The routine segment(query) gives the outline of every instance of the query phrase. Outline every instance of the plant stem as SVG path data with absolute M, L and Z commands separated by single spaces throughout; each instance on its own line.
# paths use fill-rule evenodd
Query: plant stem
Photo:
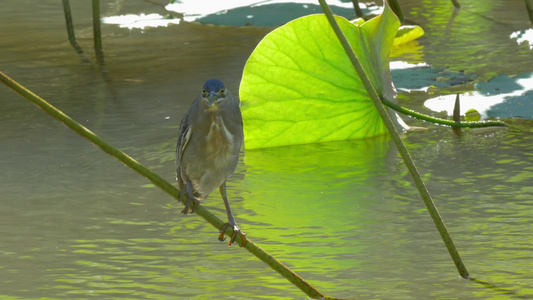
M 399 105 L 389 100 L 382 98 L 381 101 L 383 104 L 393 109 L 398 112 L 411 116 L 418 119 L 437 124 L 444 125 L 461 128 L 476 128 L 496 126 L 507 126 L 507 124 L 503 122 L 499 121 L 465 121 L 458 123 L 452 120 L 449 120 L 437 118 L 423 114 L 414 111 Z
M 63 5 L 66 24 L 67 29 L 68 37 L 70 43 L 78 54 L 83 54 L 83 50 L 82 49 L 79 45 L 76 40 L 73 24 L 69 0 L 63 0 Z
M 122 151 L 106 142 L 97 135 L 56 108 L 0 71 L 0 80 L 16 92 L 34 104 L 42 109 L 48 114 L 72 130 L 88 140 L 100 149 L 114 157 L 127 166 L 146 178 L 156 186 L 177 200 L 179 200 L 180 191 L 173 185 Z M 245 248 L 284 277 L 310 297 L 316 299 L 336 299 L 325 296 L 301 277 L 275 258 L 248 239 Z M 196 214 L 200 216 L 219 230 L 223 227 L 224 222 L 200 204 L 196 210 Z M 242 245 L 242 239 L 237 234 L 237 242 Z M 227 234 L 231 236 L 232 232 L 228 227 Z M 183 205 L 187 200 L 185 196 L 182 203 Z
M 526 10 L 527 10 L 530 22 L 533 24 L 533 5 L 531 4 L 531 0 L 524 0 L 526 5 Z
M 460 9 L 461 7 L 460 2 L 459 4 L 458 0 L 452 0 L 452 2 L 453 6 L 457 9 Z
M 358 0 L 352 0 L 352 1 L 354 8 L 356 16 L 356 17 L 361 18 L 363 17 L 363 14 L 361 10 L 359 5 Z
M 390 6 L 392 10 L 396 15 L 402 24 L 404 23 L 404 16 L 399 3 L 397 0 L 384 0 L 384 6 L 385 6 L 387 2 Z
M 102 44 L 101 33 L 100 10 L 100 5 L 99 0 L 92 0 L 92 6 L 93 28 L 93 32 L 94 46 L 97 62 L 101 68 L 104 64 L 104 57 Z
M 413 179 L 436 226 L 461 277 L 466 278 L 470 277 L 468 272 L 458 252 L 434 203 L 429 192 L 422 179 L 405 145 L 401 139 L 387 111 L 384 107 L 379 96 L 368 78 L 357 57 L 335 19 L 331 10 L 324 0 L 319 0 L 322 8 L 330 24 L 338 38 L 358 75 L 366 89 L 372 101 L 390 134 L 392 139 L 396 145 Z

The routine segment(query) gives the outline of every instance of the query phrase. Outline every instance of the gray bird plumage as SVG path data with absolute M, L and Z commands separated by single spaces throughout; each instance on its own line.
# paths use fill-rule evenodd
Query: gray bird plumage
M 224 201 L 228 217 L 228 221 L 220 231 L 219 240 L 224 240 L 224 233 L 227 227 L 233 227 L 233 232 L 229 244 L 234 242 L 238 233 L 244 242 L 240 245 L 245 246 L 246 240 L 245 235 L 236 224 L 226 194 L 226 182 L 235 171 L 238 161 L 239 153 L 243 139 L 243 128 L 239 102 L 235 99 L 220 80 L 210 79 L 204 85 L 201 93 L 195 100 L 181 121 L 176 150 L 176 169 L 178 185 L 181 191 L 180 200 L 187 193 L 188 200 L 182 213 L 194 212 L 200 201 L 218 188 Z

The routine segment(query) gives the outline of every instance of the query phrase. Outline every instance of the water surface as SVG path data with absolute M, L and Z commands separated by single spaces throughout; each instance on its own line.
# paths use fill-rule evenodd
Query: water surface
M 217 242 L 217 231 L 195 215 L 181 216 L 181 205 L 8 89 L 0 85 L 0 194 L 0 298 L 17 299 L 125 298 L 132 299 L 306 299 L 305 295 L 245 250 Z M 484 299 L 500 297 L 504 294 L 460 278 L 394 146 L 383 136 L 374 139 L 251 151 L 246 151 L 229 186 L 229 195 L 236 218 L 247 236 L 330 297 L 369 299 Z M 100 73 L 93 63 L 90 2 L 71 1 L 77 37 L 86 55 L 79 57 L 67 41 L 60 1 L 25 2 L 5 0 L 0 5 L 0 69 L 168 180 L 174 182 L 174 146 L 180 119 L 207 78 L 221 78 L 236 95 L 244 63 L 255 46 L 271 28 L 230 27 L 183 23 L 165 28 L 127 29 L 112 25 L 103 25 L 105 72 Z M 407 119 L 407 123 L 430 128 L 403 136 L 428 186 L 471 275 L 523 296 L 532 298 L 533 232 L 533 134 L 530 121 L 515 120 L 509 129 L 465 130 L 461 137 L 455 136 L 450 129 Z M 531 50 L 509 38 L 510 33 L 529 26 L 522 1 L 461 1 L 464 9 L 454 17 L 449 1 L 405 1 L 404 11 L 408 19 L 425 27 L 427 34 L 394 60 L 421 62 L 477 74 L 483 80 L 498 74 L 510 75 L 533 71 Z M 148 2 L 102 1 L 102 16 L 132 13 L 165 13 L 163 9 Z M 400 95 L 404 105 L 420 110 L 429 95 L 421 92 Z M 224 206 L 216 192 L 204 204 L 224 219 Z

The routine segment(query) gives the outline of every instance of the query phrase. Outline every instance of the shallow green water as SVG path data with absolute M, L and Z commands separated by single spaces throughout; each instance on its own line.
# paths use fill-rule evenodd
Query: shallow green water
M 55 121 L 0 84 L 0 263 L 0 298 L 13 299 L 53 298 L 202 299 L 306 299 L 305 295 L 243 249 L 217 242 L 217 231 L 195 215 L 181 216 L 181 206 L 144 180 Z M 367 299 L 485 299 L 505 297 L 502 293 L 460 278 L 397 152 L 385 137 L 368 140 L 247 151 L 229 185 L 230 200 L 238 222 L 249 238 L 290 267 L 328 296 Z M 78 57 L 67 42 L 62 9 L 59 1 L 22 2 L 10 0 L 0 3 L 0 69 L 153 170 L 174 183 L 174 149 L 179 120 L 207 78 L 221 78 L 236 95 L 243 65 L 254 47 L 270 29 L 219 27 L 184 23 L 166 28 L 127 30 L 111 25 L 103 25 L 106 67 L 104 76 Z M 533 297 L 533 236 L 533 134 L 530 121 L 514 120 L 512 128 L 465 131 L 463 137 L 454 136 L 450 129 L 408 120 L 411 124 L 430 127 L 425 131 L 407 133 L 404 138 L 427 184 L 471 275 L 526 297 Z M 475 73 L 486 80 L 495 74 L 516 74 L 533 71 L 532 54 L 528 47 L 508 38 L 512 31 L 529 27 L 521 1 L 481 5 L 462 0 L 464 9 L 449 26 L 452 11 L 449 1 L 411 1 L 404 6 L 407 18 L 424 26 L 427 35 L 414 45 L 414 51 L 395 58 Z M 89 61 L 93 61 L 90 4 L 71 1 L 78 39 Z M 102 15 L 165 11 L 145 2 L 102 1 Z M 406 106 L 422 110 L 422 102 L 431 96 L 416 92 L 400 97 Z M 224 205 L 215 193 L 204 204 L 224 219 Z

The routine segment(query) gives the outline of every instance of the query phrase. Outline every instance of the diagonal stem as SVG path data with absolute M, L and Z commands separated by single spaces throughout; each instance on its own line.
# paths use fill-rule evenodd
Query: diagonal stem
M 361 65 L 355 53 L 349 44 L 344 34 L 335 19 L 331 10 L 324 0 L 319 0 L 321 6 L 330 24 L 338 38 L 355 69 L 385 125 L 392 139 L 395 143 L 415 183 L 436 226 L 461 277 L 468 279 L 470 276 L 452 240 L 427 188 L 424 183 L 405 145 L 401 139 L 387 111 L 382 104 L 381 100 Z
M 106 142 L 97 135 L 35 94 L 13 80 L 2 72 L 0 72 L 0 81 L 31 102 L 42 109 L 48 114 L 69 128 L 88 140 L 100 149 L 114 157 L 127 166 L 146 178 L 156 186 L 174 198 L 179 201 L 180 191 L 167 181 L 122 151 Z M 311 298 L 316 299 L 336 299 L 325 296 L 308 282 L 278 260 L 248 239 L 245 247 L 248 251 L 267 264 L 285 278 Z M 195 212 L 219 230 L 223 227 L 224 222 L 201 205 L 199 205 Z M 237 243 L 242 244 L 241 236 L 237 235 L 236 239 Z M 183 205 L 188 200 L 184 196 L 181 201 Z M 232 233 L 232 228 L 228 228 L 227 235 Z
M 523 0 L 525 1 L 526 9 L 527 12 L 529 17 L 530 22 L 533 24 L 533 3 L 532 5 L 531 0 Z

